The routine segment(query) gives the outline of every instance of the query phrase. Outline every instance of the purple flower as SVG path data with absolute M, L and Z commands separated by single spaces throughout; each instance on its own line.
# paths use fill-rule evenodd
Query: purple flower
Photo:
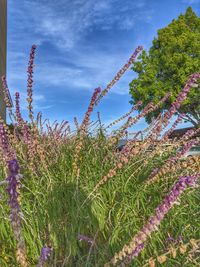
M 143 244 L 139 244 L 136 248 L 137 249 L 134 249 L 130 255 L 119 265 L 119 267 L 123 267 L 131 263 L 131 262 L 133 258 L 138 256 L 140 252 L 144 249 L 144 242 Z
M 52 248 L 50 247 L 43 247 L 41 251 L 41 252 L 38 264 L 37 263 L 37 267 L 43 267 L 45 262 L 46 260 L 47 262 L 47 260 L 50 255 L 52 251 Z
M 8 166 L 8 176 L 6 180 L 8 181 L 8 186 L 6 190 L 7 190 L 9 197 L 8 203 L 10 207 L 10 219 L 15 238 L 17 242 L 17 259 L 20 264 L 24 267 L 28 266 L 28 264 L 26 258 L 26 252 L 24 240 L 21 231 L 21 219 L 20 214 L 21 212 L 19 200 L 19 194 L 18 189 L 20 188 L 20 184 L 19 180 L 23 177 L 22 176 L 19 172 L 19 165 L 17 159 L 12 159 L 14 160 L 10 160 L 7 162 Z
M 167 241 L 172 242 L 174 242 L 174 238 L 171 236 L 170 235 L 167 239 Z

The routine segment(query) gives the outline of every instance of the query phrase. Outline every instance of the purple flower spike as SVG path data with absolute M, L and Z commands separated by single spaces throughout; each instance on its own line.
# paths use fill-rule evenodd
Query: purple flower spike
M 129 256 L 117 267 L 123 267 L 129 265 L 134 257 L 137 257 L 139 254 L 144 248 L 144 243 L 143 243 L 139 245 L 138 245 L 135 250 L 133 250 Z
M 41 251 L 41 253 L 38 264 L 37 263 L 37 267 L 43 267 L 45 262 L 46 262 L 52 251 L 52 248 L 50 247 L 43 247 Z
M 21 232 L 21 218 L 20 216 L 21 212 L 19 200 L 19 194 L 18 190 L 21 186 L 19 180 L 20 180 L 22 176 L 19 172 L 20 167 L 19 166 L 18 162 L 16 159 L 12 159 L 7 162 L 8 170 L 8 176 L 6 180 L 8 183 L 7 190 L 9 198 L 8 203 L 10 207 L 10 219 L 15 238 L 17 242 L 17 259 L 20 265 L 24 267 L 28 266 L 26 255 L 25 243 Z
M 170 235 L 167 239 L 167 241 L 172 242 L 174 242 L 174 238 L 171 236 Z
M 13 175 L 17 175 L 19 170 L 19 165 L 17 160 L 15 159 L 8 161 L 8 168 L 11 174 Z

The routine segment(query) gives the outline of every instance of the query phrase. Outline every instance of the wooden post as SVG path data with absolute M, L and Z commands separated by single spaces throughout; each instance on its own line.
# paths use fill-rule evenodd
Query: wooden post
M 6 105 L 4 101 L 2 89 L 2 85 L 1 78 L 3 75 L 6 75 L 6 56 L 7 38 L 7 0 L 0 0 L 0 115 L 3 120 L 6 121 Z

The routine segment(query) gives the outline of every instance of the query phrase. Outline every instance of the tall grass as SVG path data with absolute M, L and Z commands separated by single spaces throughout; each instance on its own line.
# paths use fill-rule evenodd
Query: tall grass
M 195 86 L 200 74 L 195 74 L 191 76 L 171 109 L 160 115 L 144 132 L 144 141 L 138 141 L 137 137 L 140 132 L 131 138 L 121 152 L 116 149 L 119 139 L 126 136 L 128 129 L 148 113 L 158 108 L 170 95 L 166 95 L 157 105 L 151 103 L 138 115 L 134 117 L 129 117 L 134 108 L 110 125 L 103 126 L 99 114 L 97 122 L 90 122 L 90 115 L 97 104 L 113 85 L 128 68 L 142 47 L 139 47 L 127 63 L 109 85 L 102 92 L 95 90 L 82 123 L 78 123 L 75 118 L 76 131 L 71 131 L 71 127 L 67 121 L 51 125 L 48 121 L 43 119 L 40 112 L 35 118 L 32 105 L 33 63 L 35 52 L 35 45 L 31 51 L 28 69 L 28 107 L 30 122 L 26 122 L 21 116 L 20 107 L 20 94 L 16 93 L 16 111 L 10 110 L 10 116 L 14 127 L 9 127 L 1 120 L 0 125 L 0 151 L 1 155 L 0 170 L 1 183 L 0 192 L 1 196 L 0 223 L 0 266 L 44 266 L 46 260 L 47 266 L 85 266 L 90 267 L 99 266 L 161 266 L 200 266 L 200 256 L 199 252 L 200 238 L 200 210 L 199 206 L 200 196 L 198 188 L 191 186 L 184 189 L 178 201 L 161 220 L 158 228 L 145 239 L 144 246 L 136 253 L 123 246 L 129 244 L 147 222 L 181 176 L 199 177 L 200 171 L 200 157 L 181 158 L 194 142 L 200 142 L 196 135 L 200 129 L 190 131 L 178 140 L 169 140 L 169 133 L 181 122 L 180 117 L 170 130 L 166 130 L 172 118 L 186 97 L 189 90 L 198 90 Z M 17 172 L 13 173 L 9 166 L 12 160 L 16 160 L 20 168 Z M 16 183 L 14 188 L 17 192 L 14 199 L 12 191 L 5 191 L 11 184 L 11 176 Z M 108 134 L 107 129 L 117 125 L 122 119 L 125 123 L 116 131 Z M 16 225 L 10 216 L 14 211 L 20 223 Z M 9 198 L 19 204 L 17 210 L 8 202 Z M 40 252 L 44 248 L 53 248 L 44 256 L 45 251 Z M 3 77 L 5 97 L 6 99 L 7 86 Z M 24 263 L 19 252 L 19 248 L 25 259 Z M 23 238 L 24 242 L 23 250 L 20 242 Z M 179 146 L 184 148 L 177 153 Z M 15 179 L 20 172 L 22 177 Z M 163 145 L 169 143 L 168 148 Z M 140 245 L 139 241 L 136 246 Z

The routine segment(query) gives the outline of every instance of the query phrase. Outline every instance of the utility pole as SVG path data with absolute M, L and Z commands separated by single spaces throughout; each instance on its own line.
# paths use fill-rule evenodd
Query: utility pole
M 6 121 L 6 104 L 5 104 L 3 95 L 1 77 L 4 75 L 6 75 L 6 57 L 7 39 L 7 0 L 0 0 L 0 115 L 3 120 Z

